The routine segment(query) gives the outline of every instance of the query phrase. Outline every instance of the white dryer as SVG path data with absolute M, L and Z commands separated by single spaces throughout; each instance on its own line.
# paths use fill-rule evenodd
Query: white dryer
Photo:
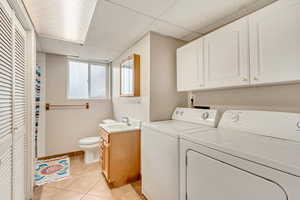
M 193 132 L 197 130 L 199 132 L 209 130 L 216 126 L 219 115 L 216 110 L 205 110 L 185 108 L 176 108 L 172 116 L 172 120 L 149 123 L 142 126 L 141 143 L 141 156 L 142 164 L 141 168 L 142 182 L 142 193 L 146 196 L 148 200 L 179 200 L 179 153 L 180 135 L 184 133 Z
M 300 200 L 300 114 L 256 111 L 226 111 L 221 119 L 218 128 L 199 133 L 183 135 L 180 144 L 180 174 L 181 180 L 180 191 L 180 200 L 198 200 L 202 199 L 211 200 Z

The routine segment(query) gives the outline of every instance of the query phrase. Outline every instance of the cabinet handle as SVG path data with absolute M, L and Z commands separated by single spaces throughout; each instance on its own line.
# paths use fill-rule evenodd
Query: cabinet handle
M 242 81 L 248 81 L 248 78 L 244 77 L 243 76 Z

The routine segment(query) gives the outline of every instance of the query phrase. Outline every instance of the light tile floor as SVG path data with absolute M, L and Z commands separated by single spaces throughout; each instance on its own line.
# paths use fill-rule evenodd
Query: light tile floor
M 34 191 L 34 196 L 33 200 L 146 200 L 141 195 L 141 186 L 140 181 L 117 188 L 111 189 L 108 187 L 104 178 L 101 173 L 100 167 L 99 163 L 90 164 L 88 165 L 84 164 L 82 156 L 71 157 L 71 177 L 65 180 L 57 182 L 46 184 L 42 186 L 36 187 Z

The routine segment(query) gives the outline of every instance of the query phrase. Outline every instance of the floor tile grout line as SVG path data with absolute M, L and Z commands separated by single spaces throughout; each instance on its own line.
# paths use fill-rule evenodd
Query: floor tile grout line
M 72 176 L 71 180 L 75 177 L 79 178 L 81 177 L 85 177 L 85 175 L 89 174 L 94 177 L 93 178 L 92 184 L 84 190 L 81 191 L 83 192 L 76 191 L 76 187 L 74 190 L 69 186 L 74 185 L 78 185 L 72 181 L 56 185 L 57 184 L 55 184 L 48 186 L 44 185 L 41 189 L 49 188 L 50 190 L 57 191 L 56 193 L 70 193 L 68 192 L 74 193 L 75 196 L 77 196 L 78 200 L 82 200 L 89 197 L 95 197 L 95 199 L 99 198 L 102 199 L 101 192 L 98 196 L 98 193 L 94 193 L 88 194 L 96 187 L 97 183 L 102 185 L 102 179 L 103 177 L 101 171 L 101 169 L 96 163 L 95 166 L 91 166 L 91 168 L 87 167 L 83 167 L 77 171 L 81 173 L 77 175 L 75 175 L 71 173 L 70 176 Z M 130 186 L 132 191 L 134 192 L 134 196 L 135 196 L 140 200 L 144 200 L 134 188 L 132 183 L 127 184 Z M 114 200 L 118 200 L 120 199 L 116 196 L 112 196 L 110 197 Z M 109 189 L 110 193 L 112 193 L 112 189 L 110 187 Z M 47 195 L 47 191 L 43 194 Z M 38 200 L 45 200 L 42 198 Z
M 99 183 L 100 179 L 98 177 L 98 181 L 92 186 L 91 187 L 82 197 L 80 200 L 81 200 L 86 196 L 87 196 L 90 191 Z
M 70 189 L 68 187 L 72 185 L 74 183 L 69 184 L 67 187 L 63 187 L 62 189 L 62 187 L 52 186 L 48 186 L 46 187 L 58 190 L 71 192 L 78 193 L 80 195 L 82 195 L 81 199 L 83 199 L 92 189 L 95 185 L 99 183 L 100 179 L 101 178 L 97 178 L 97 180 L 94 184 L 93 183 L 90 187 L 86 192 L 81 192 Z M 88 172 L 86 173 L 82 173 L 74 175 L 70 175 L 70 176 L 75 177 L 83 177 L 88 173 L 90 173 Z M 96 170 L 97 172 L 99 171 L 97 170 Z
M 91 186 L 87 191 L 88 192 L 80 192 L 68 189 L 69 188 L 61 188 L 53 186 L 47 186 L 47 187 L 58 190 L 72 192 L 77 193 L 83 196 L 80 198 L 80 200 L 84 198 L 86 195 L 87 197 L 87 194 L 91 191 L 93 187 L 99 183 L 100 179 L 98 179 L 96 183 Z
M 91 185 L 91 187 L 85 192 L 80 192 L 66 188 L 60 188 L 53 186 L 49 186 L 47 187 L 53 188 L 59 190 L 67 191 L 72 192 L 73 192 L 83 195 L 81 198 L 81 199 L 87 195 L 92 189 L 95 185 L 99 183 L 100 180 L 98 180 L 95 184 Z

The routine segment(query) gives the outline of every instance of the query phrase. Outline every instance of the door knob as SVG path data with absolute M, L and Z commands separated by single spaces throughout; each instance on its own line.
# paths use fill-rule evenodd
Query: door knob
M 248 81 L 248 78 L 244 77 L 243 76 L 242 81 Z
M 258 80 L 258 77 L 256 77 L 252 78 L 256 81 Z

